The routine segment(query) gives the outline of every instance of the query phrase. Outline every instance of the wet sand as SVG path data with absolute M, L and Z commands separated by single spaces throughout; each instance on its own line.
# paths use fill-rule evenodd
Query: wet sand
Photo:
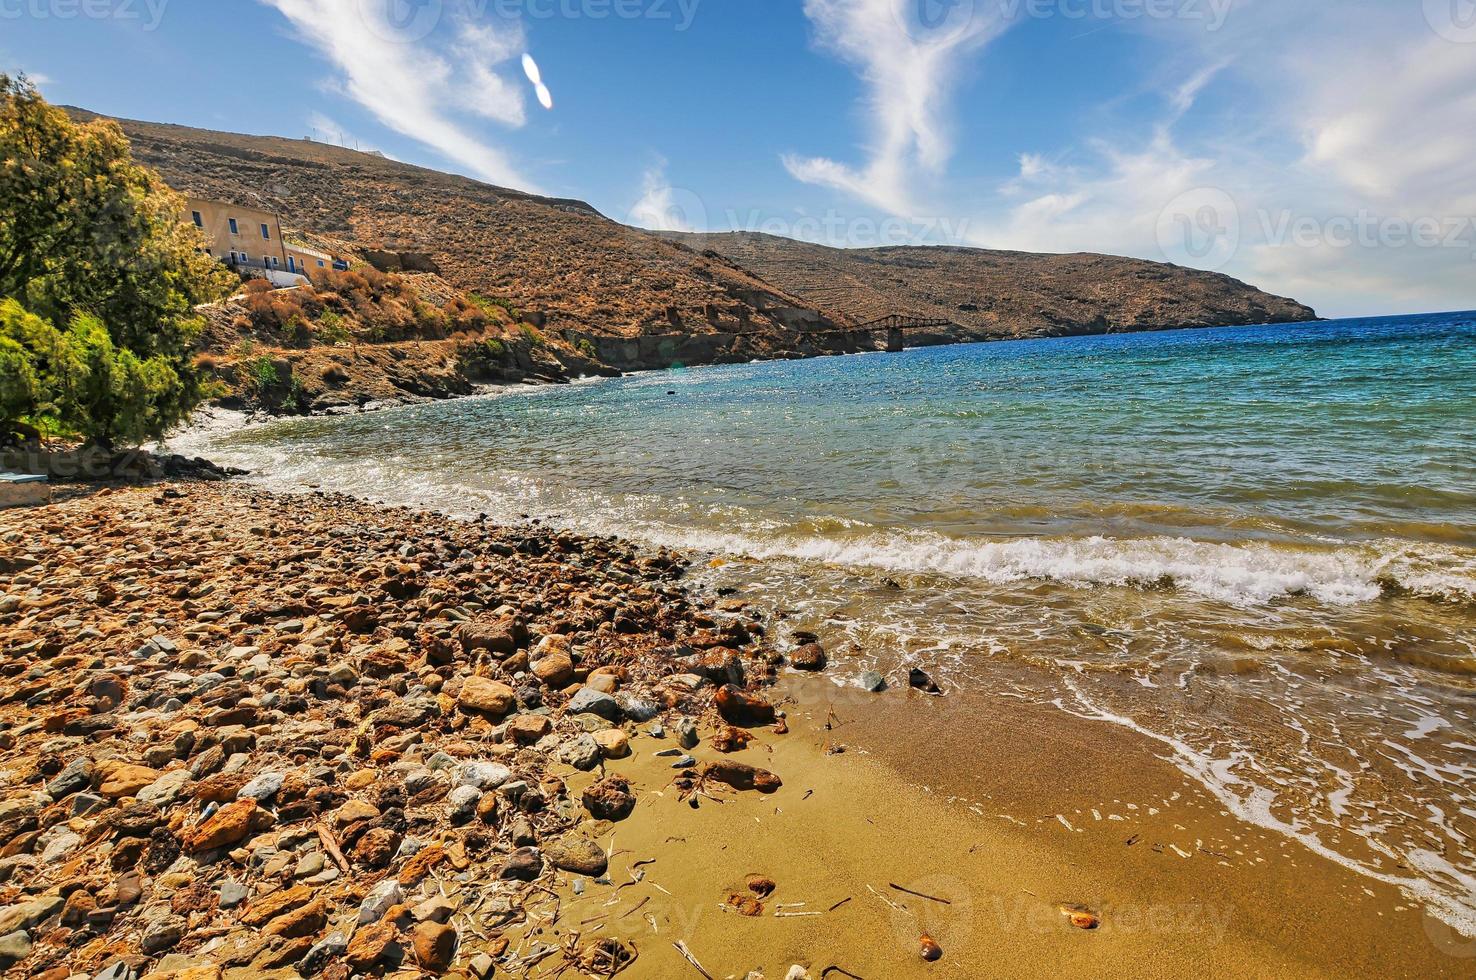
M 1156 755 L 1147 739 L 1046 708 L 959 696 L 935 699 L 902 690 L 860 700 L 855 692 L 808 679 L 789 688 L 804 699 L 788 706 L 793 733 L 762 737 L 735 757 L 780 773 L 785 785 L 775 795 L 724 794 L 693 809 L 671 790 L 643 792 L 640 818 L 618 826 L 601 841 L 613 849 L 610 886 L 592 885 L 582 899 L 567 893 L 559 926 L 589 935 L 610 933 L 633 941 L 642 954 L 629 976 L 700 977 L 672 945 L 681 940 L 712 977 L 784 976 L 792 964 L 807 966 L 812 977 L 1151 976 L 1470 976 L 1476 967 L 1476 945 L 1452 933 L 1392 888 L 1354 874 L 1277 835 L 1228 816 L 1216 800 Z M 643 736 L 633 740 L 634 757 L 609 766 L 648 788 L 670 781 L 669 761 L 655 758 L 665 742 Z M 770 876 L 779 886 L 757 919 L 722 908 L 753 873 Z M 1101 928 L 1088 932 L 1071 927 L 1062 906 L 1085 906 L 1101 916 Z M 919 956 L 919 936 L 926 930 L 944 947 L 941 961 L 926 964 Z M 704 761 L 718 756 L 704 743 L 693 754 Z

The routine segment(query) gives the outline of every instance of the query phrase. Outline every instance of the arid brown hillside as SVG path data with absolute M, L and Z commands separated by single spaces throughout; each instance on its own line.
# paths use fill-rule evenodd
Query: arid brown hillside
M 507 301 L 552 335 L 591 335 L 595 338 L 707 338 L 681 354 L 685 361 L 739 359 L 784 352 L 797 329 L 828 328 L 838 324 L 719 256 L 705 256 L 681 244 L 610 221 L 583 202 L 543 198 L 312 141 L 228 134 L 171 125 L 120 120 L 139 160 L 157 169 L 179 191 L 276 210 L 289 228 L 326 234 L 372 247 L 429 254 L 446 280 L 457 287 Z M 617 343 L 601 353 L 625 353 Z
M 1037 255 L 956 248 L 833 249 L 758 234 L 658 235 L 622 226 L 579 201 L 544 198 L 313 141 L 228 134 L 163 124 L 121 121 L 137 155 L 181 191 L 275 210 L 290 229 L 399 253 L 425 253 L 450 286 L 504 302 L 553 339 L 586 349 L 606 364 L 622 370 L 876 349 L 886 337 L 835 332 L 892 313 L 942 318 L 959 326 L 908 337 L 909 343 L 1304 320 L 1316 317 L 1312 310 L 1223 276 L 1143 261 L 1095 255 Z
M 670 235 L 696 248 L 720 253 L 786 291 L 835 314 L 863 322 L 894 314 L 950 320 L 963 329 L 953 333 L 981 339 L 1302 321 L 1316 319 L 1315 311 L 1297 302 L 1268 294 L 1227 276 L 1142 260 L 1094 254 L 1038 254 L 953 247 L 897 247 L 866 249 L 837 249 L 756 233 Z

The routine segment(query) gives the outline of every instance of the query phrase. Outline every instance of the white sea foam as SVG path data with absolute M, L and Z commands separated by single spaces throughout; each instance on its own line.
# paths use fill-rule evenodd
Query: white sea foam
M 1328 605 L 1347 605 L 1379 599 L 1387 582 L 1407 592 L 1439 600 L 1470 602 L 1476 595 L 1476 567 L 1468 557 L 1441 547 L 1392 542 L 1310 549 L 1262 543 L 1213 543 L 1178 537 L 1121 538 L 1019 538 L 999 541 L 950 539 L 930 533 L 887 533 L 848 538 L 787 535 L 759 536 L 688 529 L 656 530 L 664 545 L 764 559 L 779 557 L 905 573 L 923 573 L 976 579 L 1002 585 L 1036 579 L 1080 587 L 1099 586 L 1171 587 L 1235 605 L 1261 604 L 1292 595 L 1309 595 Z
M 1235 769 L 1239 764 L 1255 762 L 1248 752 L 1217 759 L 1196 750 L 1185 741 L 1146 728 L 1133 719 L 1114 712 L 1094 702 L 1068 677 L 1064 682 L 1074 695 L 1074 705 L 1058 699 L 1057 706 L 1079 717 L 1120 726 L 1158 742 L 1171 749 L 1170 762 L 1213 795 L 1232 814 L 1242 820 L 1293 840 L 1312 852 L 1361 875 L 1399 889 L 1408 897 L 1423 904 L 1432 914 L 1464 936 L 1476 936 L 1476 880 L 1441 856 L 1427 850 L 1412 850 L 1402 856 L 1409 866 L 1422 876 L 1416 877 L 1395 874 L 1380 870 L 1328 846 L 1299 820 L 1281 818 L 1274 810 L 1278 795 L 1269 786 L 1252 783 L 1236 774 Z

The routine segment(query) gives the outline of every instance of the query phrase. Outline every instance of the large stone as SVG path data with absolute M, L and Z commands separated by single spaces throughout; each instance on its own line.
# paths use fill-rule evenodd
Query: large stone
M 598 743 L 588 734 L 579 734 L 565 741 L 558 749 L 558 758 L 564 763 L 582 771 L 588 771 L 597 765 L 602 754 Z
M 238 798 L 243 799 L 249 798 L 264 803 L 274 797 L 281 789 L 285 780 L 285 774 L 280 772 L 269 772 L 261 775 L 251 780 L 239 791 Z
M 94 774 L 94 768 L 90 759 L 82 757 L 74 760 L 46 784 L 46 791 L 54 799 L 59 800 L 68 795 L 88 789 L 91 785 Z
M 510 854 L 499 873 L 499 877 L 504 880 L 534 881 L 541 875 L 543 868 L 543 860 L 538 850 L 531 847 L 521 847 Z
M 161 775 L 158 771 L 141 766 L 116 763 L 109 763 L 101 767 L 102 779 L 99 790 L 102 795 L 112 798 L 135 796 L 138 792 L 156 781 Z
M 548 716 L 530 713 L 517 715 L 508 722 L 507 731 L 508 736 L 515 742 L 521 745 L 532 745 L 548 734 L 553 726 Z
M 585 686 L 571 698 L 566 708 L 566 715 L 591 713 L 610 721 L 618 721 L 621 716 L 621 710 L 618 702 L 611 695 Z
M 544 854 L 553 865 L 561 870 L 597 877 L 605 873 L 608 867 L 607 858 L 602 848 L 595 842 L 579 835 L 570 835 L 545 845 L 543 849 Z
M 816 672 L 824 670 L 827 665 L 827 656 L 823 647 L 818 643 L 811 643 L 799 647 L 790 653 L 790 661 L 793 667 L 800 671 Z
M 599 747 L 604 757 L 608 759 L 618 759 L 629 755 L 629 738 L 623 730 L 612 728 L 593 733 L 592 737 Z
M 495 789 L 512 778 L 512 772 L 506 766 L 489 762 L 468 762 L 459 767 L 456 774 L 457 785 L 474 787 L 480 790 L 490 790 Z
M 349 967 L 358 972 L 368 972 L 377 963 L 384 958 L 398 938 L 398 930 L 392 922 L 376 922 L 358 930 L 349 944 L 345 954 L 345 960 Z
M 0 968 L 7 968 L 25 959 L 30 956 L 32 945 L 31 941 L 27 933 L 23 931 L 15 931 L 0 937 Z
M 636 804 L 636 798 L 627 780 L 618 776 L 610 776 L 585 789 L 582 795 L 582 801 L 587 810 L 597 819 L 617 821 L 625 819 L 632 813 Z
M 403 902 L 404 898 L 402 889 L 395 879 L 388 879 L 377 884 L 367 893 L 360 906 L 357 922 L 362 925 L 378 922 L 390 908 Z
M 188 850 L 195 852 L 215 849 L 236 844 L 247 838 L 259 820 L 257 801 L 249 798 L 235 801 L 221 808 L 207 820 L 190 830 L 185 837 L 185 843 Z
M 507 714 L 516 708 L 516 699 L 514 690 L 507 685 L 484 677 L 473 675 L 464 680 L 458 703 L 463 709 L 500 716 Z
M 18 905 L 11 906 L 0 911 L 0 935 L 5 935 L 18 930 L 27 930 L 43 922 L 61 910 L 65 901 L 61 895 L 46 895 Z
M 455 956 L 458 936 L 455 929 L 447 925 L 427 920 L 417 925 L 411 935 L 413 947 L 420 966 L 424 969 L 434 973 L 443 973 L 449 968 Z
M 561 688 L 569 684 L 574 679 L 574 665 L 572 660 L 566 653 L 554 653 L 532 663 L 532 671 L 543 683 L 553 688 Z

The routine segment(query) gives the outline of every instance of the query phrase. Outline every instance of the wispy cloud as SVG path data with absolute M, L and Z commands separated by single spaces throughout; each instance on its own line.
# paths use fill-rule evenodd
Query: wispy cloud
M 386 127 L 429 146 L 476 177 L 504 186 L 536 191 L 535 184 L 518 170 L 505 153 L 476 134 L 462 117 L 475 116 L 517 128 L 525 119 L 522 91 L 501 75 L 497 68 L 523 48 L 521 29 L 510 22 L 496 26 L 452 19 L 428 32 L 408 31 L 389 17 L 389 4 L 398 0 L 344 3 L 340 0 L 259 0 L 285 16 L 305 42 L 313 46 L 342 73 L 337 82 L 343 94 L 368 110 Z
M 681 232 L 706 231 L 706 227 L 698 227 L 703 216 L 690 213 L 690 202 L 681 199 L 688 195 L 674 189 L 665 173 L 665 161 L 661 162 L 647 169 L 643 176 L 642 195 L 627 215 L 627 224 L 653 231 L 676 231 Z
M 1328 8 L 1314 0 L 1281 0 L 1277 4 L 1241 3 L 1228 23 L 1234 28 L 1217 33 L 1164 24 L 1162 66 L 1185 62 L 1196 66 L 1162 87 L 1159 119 L 1053 149 L 1051 157 L 1032 147 L 1020 154 L 1019 175 L 1003 183 L 986 214 L 970 221 L 974 245 L 1051 251 L 1108 251 L 1219 269 L 1271 290 L 1311 302 L 1330 316 L 1470 306 L 1476 301 L 1470 269 L 1476 256 L 1476 62 L 1471 45 L 1455 43 L 1428 29 L 1418 10 Z M 1198 102 L 1210 84 L 1234 85 L 1233 105 L 1203 110 Z M 1183 251 L 1184 236 L 1165 223 L 1193 224 L 1203 217 L 1203 252 Z
M 804 11 L 815 28 L 819 45 L 854 66 L 869 90 L 866 102 L 871 130 L 867 162 L 860 168 L 823 157 L 783 156 L 787 170 L 800 181 L 833 187 L 896 215 L 914 210 L 914 188 L 919 175 L 938 176 L 954 149 L 948 125 L 950 97 L 964 58 L 1000 34 L 1008 26 L 997 5 L 964 3 L 950 8 L 958 13 L 933 26 L 917 21 L 918 0 L 806 0 Z

